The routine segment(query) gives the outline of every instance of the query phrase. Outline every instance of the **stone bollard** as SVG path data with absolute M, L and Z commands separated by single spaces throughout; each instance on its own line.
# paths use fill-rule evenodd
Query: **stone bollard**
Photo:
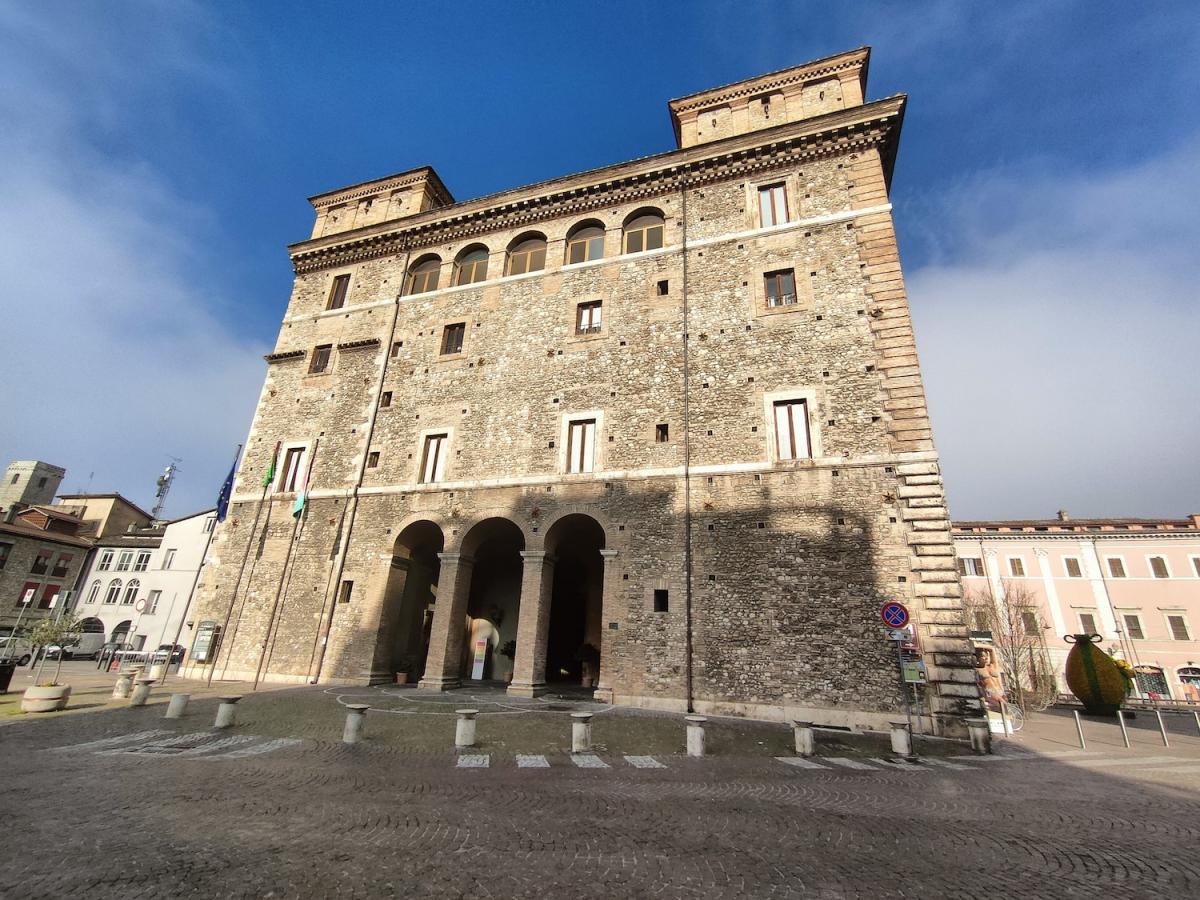
M 966 720 L 972 751 L 980 755 L 986 755 L 991 753 L 991 734 L 988 720 L 984 718 L 968 718 Z
M 686 735 L 687 753 L 688 757 L 703 757 L 705 753 L 705 730 L 706 717 L 697 715 L 686 715 L 685 719 L 687 723 Z
M 164 717 L 170 719 L 178 719 L 183 717 L 191 695 L 187 693 L 176 693 L 171 695 L 168 707 Z
M 794 731 L 795 751 L 798 756 L 809 757 L 815 755 L 815 734 L 812 722 L 798 721 L 793 721 L 792 726 Z
M 144 706 L 149 698 L 152 686 L 155 680 L 151 678 L 139 678 L 130 696 L 130 707 Z
M 459 709 L 455 711 L 458 716 L 456 727 L 455 744 L 456 748 L 471 747 L 475 745 L 476 729 L 476 717 L 479 711 L 475 709 Z
M 891 734 L 891 747 L 893 754 L 906 758 L 912 756 L 912 744 L 907 722 L 890 722 Z
M 115 683 L 112 695 L 114 699 L 128 699 L 132 691 L 133 677 L 132 673 L 128 672 L 119 674 Z
M 592 739 L 591 730 L 591 720 L 594 714 L 586 712 L 571 713 L 572 723 L 572 753 L 590 752 Z
M 365 717 L 370 705 L 362 704 L 351 704 L 347 707 L 347 715 L 343 735 L 343 742 L 347 744 L 357 744 L 361 739 L 365 724 Z
M 235 711 L 236 705 L 242 698 L 240 695 L 218 696 L 219 704 L 214 725 L 215 728 L 227 728 L 235 725 Z

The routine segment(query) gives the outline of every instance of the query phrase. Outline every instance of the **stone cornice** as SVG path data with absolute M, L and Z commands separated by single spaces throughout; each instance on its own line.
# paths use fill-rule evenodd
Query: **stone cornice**
M 826 78 L 841 72 L 865 67 L 869 59 L 870 48 L 864 47 L 802 66 L 788 68 L 724 86 L 699 92 L 669 101 L 668 106 L 675 115 L 695 109 L 704 109 L 743 97 L 768 93 L 779 88 Z
M 306 354 L 307 350 L 296 350 L 279 352 L 268 354 L 263 357 L 266 362 L 270 363 L 274 363 L 303 358 Z
M 339 351 L 349 351 L 365 349 L 376 347 L 381 343 L 377 337 L 368 339 L 339 343 L 337 347 Z
M 544 182 L 340 234 L 296 243 L 289 248 L 296 273 L 300 274 L 451 242 L 472 239 L 493 232 L 525 227 L 550 218 L 590 213 L 608 207 L 639 202 L 677 192 L 682 182 L 694 187 L 882 145 L 885 162 L 893 156 L 906 99 L 900 95 L 809 119 Z
M 384 192 L 430 183 L 445 205 L 453 203 L 453 198 L 430 166 L 416 169 L 383 178 L 361 183 L 310 197 L 309 202 L 319 211 L 380 194 Z

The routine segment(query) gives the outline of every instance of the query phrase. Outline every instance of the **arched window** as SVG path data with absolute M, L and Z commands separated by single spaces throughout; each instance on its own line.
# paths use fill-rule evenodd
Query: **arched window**
M 547 243 L 545 238 L 540 235 L 531 235 L 520 239 L 510 248 L 508 256 L 507 275 L 516 275 L 539 271 L 545 268 L 546 249 Z
M 626 223 L 624 230 L 624 253 L 632 253 L 662 248 L 664 244 L 665 223 L 662 215 L 656 211 L 651 210 L 640 212 L 631 220 Z
M 461 253 L 456 262 L 455 285 L 466 285 L 483 281 L 487 278 L 488 258 L 488 249 L 480 245 L 476 245 Z
M 604 258 L 604 229 L 598 222 L 590 221 L 577 226 L 568 234 L 566 250 L 566 263 L 571 264 Z
M 441 259 L 436 256 L 429 256 L 417 262 L 410 270 L 408 290 L 408 294 L 418 294 L 437 290 L 441 266 Z
M 104 599 L 104 604 L 115 604 L 119 596 L 122 585 L 121 579 L 113 579 L 109 584 Z
M 1170 699 L 1171 695 L 1169 687 L 1162 668 L 1150 665 L 1140 665 L 1135 667 L 1135 677 L 1137 686 L 1140 692 L 1151 699 Z
M 80 631 L 84 634 L 104 634 L 106 630 L 104 624 L 99 618 L 92 617 L 81 620 L 80 625 Z
M 139 579 L 131 579 L 127 584 L 121 602 L 122 605 L 132 605 L 135 601 L 137 592 L 140 586 Z
M 97 579 L 92 582 L 89 588 L 85 603 L 90 604 L 95 603 L 101 588 L 101 582 Z

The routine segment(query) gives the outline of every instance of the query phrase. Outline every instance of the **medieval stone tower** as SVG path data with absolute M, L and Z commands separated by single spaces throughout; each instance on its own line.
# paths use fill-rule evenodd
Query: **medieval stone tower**
M 188 672 L 278 680 L 365 683 L 405 673 L 426 688 L 451 689 L 471 677 L 511 681 L 509 691 L 530 696 L 560 682 L 586 686 L 620 704 L 877 726 L 901 710 L 900 668 L 878 612 L 885 600 L 901 600 L 913 611 L 927 682 L 917 689 L 925 727 L 952 733 L 979 703 L 949 528 L 893 230 L 888 188 L 906 103 L 903 95 L 865 103 L 867 48 L 673 100 L 669 106 L 679 147 L 673 151 L 458 203 L 428 166 L 316 196 L 313 236 L 289 248 L 296 276 L 241 465 L 230 515 L 214 540 L 215 561 L 205 573 Z

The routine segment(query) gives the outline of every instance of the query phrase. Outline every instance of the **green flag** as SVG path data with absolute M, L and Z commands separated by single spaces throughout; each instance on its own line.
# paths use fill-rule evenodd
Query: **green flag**
M 276 446 L 270 461 L 263 483 L 264 491 L 273 482 L 275 475 L 277 460 L 281 442 L 277 442 Z

